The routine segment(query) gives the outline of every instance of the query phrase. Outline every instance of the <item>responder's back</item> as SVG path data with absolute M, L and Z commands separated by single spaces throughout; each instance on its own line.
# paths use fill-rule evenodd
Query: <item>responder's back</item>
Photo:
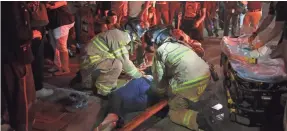
M 183 45 L 175 42 L 174 43 L 168 42 L 166 42 L 157 49 L 157 55 L 165 65 L 165 70 L 164 70 L 166 77 L 175 78 L 173 79 L 179 82 L 179 83 L 190 80 L 191 79 L 195 79 L 202 76 L 206 75 L 209 71 L 209 67 L 207 63 L 197 55 L 194 51 Z
M 113 57 L 108 55 L 112 53 L 111 52 L 117 49 L 127 45 L 130 41 L 129 34 L 125 32 L 118 29 L 112 29 L 98 34 L 95 36 L 85 48 L 86 55 L 90 56 L 94 56 L 98 55 L 102 57 L 102 58 L 109 57 Z

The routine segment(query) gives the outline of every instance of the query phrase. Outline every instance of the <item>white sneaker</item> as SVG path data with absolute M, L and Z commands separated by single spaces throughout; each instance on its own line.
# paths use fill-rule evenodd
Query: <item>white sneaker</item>
M 58 71 L 59 69 L 55 67 L 48 69 L 48 72 L 53 73 Z
M 36 92 L 36 96 L 37 98 L 46 97 L 51 95 L 55 92 L 51 89 L 42 88 L 41 90 L 37 91 Z

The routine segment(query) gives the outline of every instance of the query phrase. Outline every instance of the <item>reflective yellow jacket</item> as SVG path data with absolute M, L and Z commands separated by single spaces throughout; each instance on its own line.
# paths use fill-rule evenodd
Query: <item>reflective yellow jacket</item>
M 101 33 L 95 36 L 84 48 L 84 54 L 81 58 L 81 69 L 83 70 L 91 68 L 95 65 L 96 65 L 102 61 L 109 58 L 112 59 L 117 59 L 121 61 L 123 65 L 123 70 L 129 75 L 134 78 L 138 78 L 142 76 L 141 72 L 137 69 L 133 63 L 129 59 L 129 53 L 127 47 L 127 46 L 131 40 L 128 33 L 125 32 L 118 29 L 113 29 Z
M 203 83 L 208 83 L 210 75 L 209 71 L 209 67 L 207 63 L 197 55 L 194 51 L 183 45 L 179 43 L 166 42 L 158 48 L 155 54 L 154 61 L 152 67 L 152 71 L 154 79 L 152 86 L 152 88 L 160 94 L 169 93 L 165 91 L 170 91 L 174 92 L 181 91 L 185 89 L 194 87 L 200 82 L 207 81 Z

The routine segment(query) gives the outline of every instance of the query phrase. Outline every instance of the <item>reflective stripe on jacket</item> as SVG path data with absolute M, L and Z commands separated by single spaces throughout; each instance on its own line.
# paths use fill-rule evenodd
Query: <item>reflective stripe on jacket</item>
M 91 68 L 95 65 L 104 60 L 109 58 L 112 59 L 118 59 L 122 62 L 123 66 L 123 70 L 129 75 L 134 78 L 138 78 L 142 76 L 140 72 L 135 66 L 129 59 L 129 52 L 126 46 L 128 45 L 131 40 L 130 39 L 128 33 L 125 32 L 117 29 L 113 29 L 101 33 L 97 35 L 89 42 L 85 48 L 85 54 L 82 58 L 81 65 L 81 69 L 84 69 Z
M 209 79 L 209 67 L 207 63 L 197 55 L 194 51 L 183 45 L 179 43 L 166 42 L 158 48 L 156 54 L 154 58 L 154 62 L 152 68 L 154 79 L 152 87 L 156 89 L 160 94 L 166 92 L 170 88 L 172 92 L 194 87 L 194 86 L 203 81 L 208 83 Z

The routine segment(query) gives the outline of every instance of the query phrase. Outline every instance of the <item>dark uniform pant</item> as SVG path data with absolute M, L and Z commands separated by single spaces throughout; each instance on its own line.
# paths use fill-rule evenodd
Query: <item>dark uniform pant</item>
M 32 124 L 34 120 L 34 112 L 32 108 L 32 105 L 34 105 L 35 97 L 35 90 L 33 77 L 31 68 L 31 64 L 25 65 L 17 63 L 13 63 L 11 64 L 2 64 L 2 79 L 1 77 L 2 83 L 2 89 L 1 87 L 4 96 L 3 96 L 6 102 L 9 115 L 9 120 L 11 127 L 15 129 L 17 131 L 31 131 L 32 129 Z

